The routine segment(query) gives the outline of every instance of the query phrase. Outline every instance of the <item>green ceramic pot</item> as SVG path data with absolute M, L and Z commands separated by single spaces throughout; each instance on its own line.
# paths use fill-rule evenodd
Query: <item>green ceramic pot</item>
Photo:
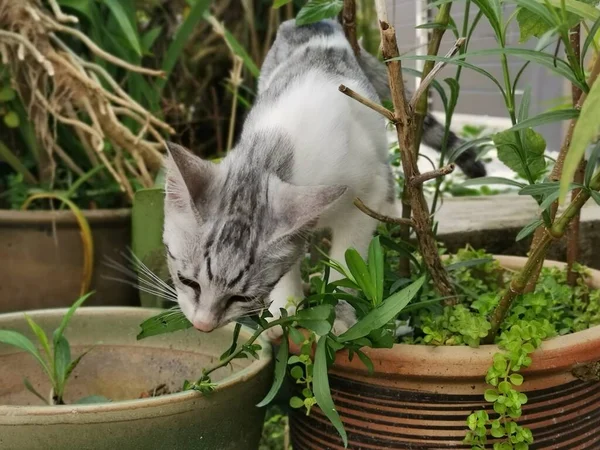
M 232 327 L 226 327 L 205 335 L 192 329 L 136 341 L 139 325 L 143 320 L 157 313 L 155 309 L 103 307 L 78 309 L 65 333 L 71 343 L 74 357 L 90 347 L 96 345 L 75 370 L 66 389 L 65 400 L 70 403 L 88 395 L 103 395 L 113 402 L 87 405 L 46 406 L 24 388 L 22 377 L 26 376 L 40 393 L 49 393 L 50 387 L 41 370 L 31 356 L 8 346 L 0 345 L 0 450 L 55 449 L 120 449 L 155 449 L 254 450 L 258 447 L 265 411 L 254 406 L 264 397 L 272 381 L 271 351 L 268 343 L 262 340 L 259 360 L 239 359 L 214 374 L 213 381 L 220 381 L 219 385 L 213 393 L 205 395 L 190 391 L 139 400 L 140 394 L 164 383 L 172 392 L 180 389 L 185 379 L 197 379 L 202 369 L 217 360 L 231 343 Z M 57 327 L 66 309 L 54 309 L 28 313 L 49 334 Z M 16 330 L 34 339 L 21 313 L 0 314 L 0 329 Z M 250 336 L 250 330 L 243 329 L 240 336 L 241 343 Z

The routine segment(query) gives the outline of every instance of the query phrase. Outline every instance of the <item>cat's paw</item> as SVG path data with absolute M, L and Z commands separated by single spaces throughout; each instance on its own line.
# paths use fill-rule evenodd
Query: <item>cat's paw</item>
M 265 331 L 265 337 L 271 342 L 276 342 L 280 340 L 283 335 L 283 330 L 281 326 L 277 326 L 270 328 Z
M 334 322 L 332 331 L 335 335 L 339 336 L 345 332 L 357 322 L 356 315 L 354 308 L 348 303 L 344 301 L 340 301 L 336 306 L 336 318 Z

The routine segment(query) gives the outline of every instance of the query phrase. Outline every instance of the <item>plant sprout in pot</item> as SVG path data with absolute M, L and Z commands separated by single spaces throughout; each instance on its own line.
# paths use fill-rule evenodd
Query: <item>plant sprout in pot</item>
M 535 441 L 538 448 L 593 449 L 600 441 L 593 419 L 600 413 L 597 363 L 600 359 L 600 274 L 577 265 L 577 215 L 588 199 L 600 200 L 599 145 L 591 153 L 586 168 L 572 181 L 586 149 L 596 137 L 600 126 L 600 84 L 595 82 L 600 70 L 594 35 L 600 27 L 600 10 L 576 0 L 542 2 L 518 0 L 516 13 L 505 19 L 500 0 L 472 0 L 462 12 L 463 31 L 456 29 L 451 0 L 438 5 L 427 55 L 399 56 L 394 28 L 389 24 L 384 1 L 377 1 L 384 67 L 356 43 L 354 2 L 309 1 L 293 22 L 283 23 L 262 70 L 257 103 L 249 115 L 237 146 L 218 166 L 194 157 L 173 144 L 167 161 L 164 242 L 179 306 L 142 324 L 142 337 L 194 327 L 206 332 L 247 315 L 256 322 L 256 333 L 245 344 L 234 341 L 215 366 L 205 368 L 197 382 L 186 383 L 188 389 L 209 390 L 212 371 L 240 357 L 252 357 L 261 332 L 280 337 L 273 387 L 260 406 L 272 401 L 288 372 L 298 388 L 290 403 L 293 448 L 418 448 L 527 449 Z M 507 180 L 540 204 L 540 216 L 519 234 L 519 239 L 534 234 L 528 258 L 495 257 L 470 248 L 445 258 L 435 239 L 435 228 L 422 186 L 451 172 L 460 153 L 484 142 L 483 138 L 446 151 L 437 170 L 421 174 L 416 163 L 420 142 L 433 129 L 426 102 L 430 85 L 441 93 L 447 116 L 444 142 L 456 141 L 449 128 L 459 94 L 462 69 L 473 70 L 493 81 L 500 91 L 514 126 L 484 139 L 498 147 L 498 157 L 524 181 Z M 565 78 L 572 84 L 573 107 L 529 117 L 530 89 L 518 104 L 516 85 L 529 64 L 539 64 Z M 298 263 L 304 253 L 303 236 L 314 227 L 331 227 L 333 235 L 330 252 L 319 269 L 323 277 L 310 277 L 311 293 L 303 296 Z M 380 115 L 395 126 L 400 144 L 403 175 L 401 217 L 394 217 L 384 129 Z M 560 155 L 550 171 L 544 156 L 545 140 L 533 127 L 564 120 L 571 121 Z M 498 48 L 473 52 L 467 49 L 475 28 L 486 21 L 495 32 Z M 419 89 L 411 96 L 404 87 L 401 60 L 425 60 Z M 549 246 L 570 231 L 568 265 L 544 261 Z M 540 39 L 537 50 L 506 46 L 511 21 L 518 21 L 523 41 L 534 35 Z M 476 56 L 498 56 L 503 70 L 503 81 L 466 59 Z M 454 30 L 458 40 L 445 57 L 436 55 L 446 29 Z M 446 79 L 450 96 L 434 78 L 447 65 L 457 65 L 455 77 Z M 526 60 L 517 75 L 509 70 L 508 55 Z M 567 50 L 565 60 L 545 50 L 553 41 Z M 324 19 L 342 13 L 344 27 Z M 594 53 L 590 72 L 582 65 L 588 52 Z M 376 218 L 388 224 L 375 239 Z M 572 191 L 571 201 L 561 210 L 556 204 Z M 581 28 L 590 29 L 584 45 L 580 46 Z M 381 106 L 389 96 L 393 109 Z

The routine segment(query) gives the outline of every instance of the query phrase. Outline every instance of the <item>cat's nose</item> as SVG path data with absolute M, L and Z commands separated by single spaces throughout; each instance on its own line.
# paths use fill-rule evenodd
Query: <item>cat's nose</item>
M 198 330 L 203 332 L 207 332 L 207 333 L 212 331 L 216 328 L 216 324 L 213 322 L 198 320 L 194 320 L 193 323 L 194 328 Z

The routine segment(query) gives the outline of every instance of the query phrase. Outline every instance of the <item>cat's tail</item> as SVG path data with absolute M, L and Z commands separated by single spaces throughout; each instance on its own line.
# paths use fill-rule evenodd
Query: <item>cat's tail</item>
M 384 64 L 375 57 L 362 48 L 358 61 L 361 68 L 375 89 L 378 95 L 382 99 L 390 99 L 391 95 L 388 82 L 387 70 Z M 478 149 L 475 147 L 465 151 L 456 159 L 456 163 L 466 175 L 470 178 L 482 177 L 486 175 L 486 169 L 484 164 L 477 159 Z M 437 121 L 434 116 L 428 114 L 424 121 L 423 139 L 423 143 L 439 152 L 442 148 L 445 127 Z M 448 138 L 447 146 L 448 150 L 459 147 L 465 142 L 450 131 Z

